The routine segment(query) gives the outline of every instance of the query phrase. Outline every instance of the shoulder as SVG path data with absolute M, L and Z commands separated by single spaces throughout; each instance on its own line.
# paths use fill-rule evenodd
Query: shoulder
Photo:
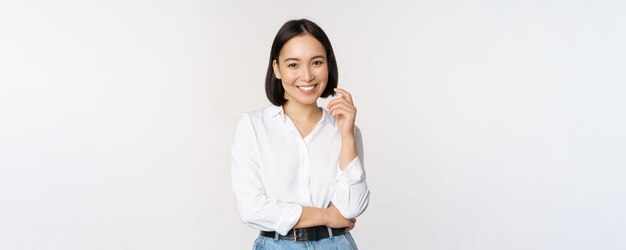
M 252 124 L 256 124 L 263 123 L 263 121 L 276 115 L 283 109 L 280 106 L 268 105 L 253 111 L 245 112 L 239 116 L 237 124 L 239 125 L 242 123 Z
M 272 105 L 268 105 L 266 106 L 252 111 L 246 112 L 244 112 L 240 117 L 240 119 L 259 120 L 261 120 L 266 117 L 270 117 L 280 112 L 282 109 L 281 107 Z

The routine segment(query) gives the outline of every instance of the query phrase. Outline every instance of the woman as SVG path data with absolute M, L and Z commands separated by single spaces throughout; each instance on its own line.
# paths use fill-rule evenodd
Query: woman
M 291 20 L 284 24 L 276 36 L 272 45 L 266 80 L 266 94 L 272 104 L 259 110 L 243 114 L 237 123 L 231 153 L 232 187 L 238 203 L 239 214 L 242 222 L 261 232 L 254 244 L 254 249 L 307 249 L 312 246 L 324 249 L 357 249 L 349 230 L 354 227 L 357 217 L 367 208 L 369 197 L 369 192 L 365 179 L 361 133 L 355 124 L 356 110 L 351 95 L 344 90 L 336 88 L 338 76 L 336 61 L 330 41 L 321 28 L 310 20 Z M 329 102 L 325 109 L 318 107 L 316 100 L 334 95 L 336 90 L 342 96 Z

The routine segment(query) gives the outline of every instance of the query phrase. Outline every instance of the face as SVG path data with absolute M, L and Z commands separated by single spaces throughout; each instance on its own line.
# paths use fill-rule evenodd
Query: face
M 284 45 L 279 54 L 278 59 L 273 61 L 274 72 L 277 78 L 281 79 L 282 85 L 285 91 L 285 98 L 288 102 L 296 102 L 307 105 L 314 104 L 324 91 L 328 80 L 328 74 L 327 57 L 323 45 L 316 39 L 310 35 L 306 34 L 292 38 Z

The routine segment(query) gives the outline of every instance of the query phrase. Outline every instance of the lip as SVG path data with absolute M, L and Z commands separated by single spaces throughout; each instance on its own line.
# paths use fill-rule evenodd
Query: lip
M 320 84 L 314 84 L 312 85 L 304 85 L 296 86 L 297 89 L 302 93 L 307 94 L 311 94 L 315 93 L 315 91 L 317 87 Z M 306 91 L 299 87 L 310 87 L 312 86 L 314 87 L 310 90 Z

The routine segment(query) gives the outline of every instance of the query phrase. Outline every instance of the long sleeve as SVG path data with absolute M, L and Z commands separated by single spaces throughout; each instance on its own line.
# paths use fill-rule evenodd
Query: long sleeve
M 335 182 L 335 191 L 331 199 L 331 201 L 334 205 L 344 217 L 349 219 L 357 217 L 364 212 L 368 205 L 369 201 L 369 190 L 366 181 L 363 163 L 364 156 L 362 138 L 359 127 L 355 127 L 355 136 L 357 147 L 357 156 L 342 172 L 337 165 L 337 176 Z
M 260 165 L 258 161 L 259 146 L 254 128 L 249 115 L 245 113 L 238 121 L 235 129 L 234 138 L 231 150 L 231 172 L 232 188 L 238 204 L 239 215 L 242 222 L 257 230 L 271 231 L 275 231 L 282 235 L 286 235 L 289 230 L 298 222 L 302 212 L 302 207 L 298 204 L 282 202 L 267 196 L 265 190 L 259 169 Z

